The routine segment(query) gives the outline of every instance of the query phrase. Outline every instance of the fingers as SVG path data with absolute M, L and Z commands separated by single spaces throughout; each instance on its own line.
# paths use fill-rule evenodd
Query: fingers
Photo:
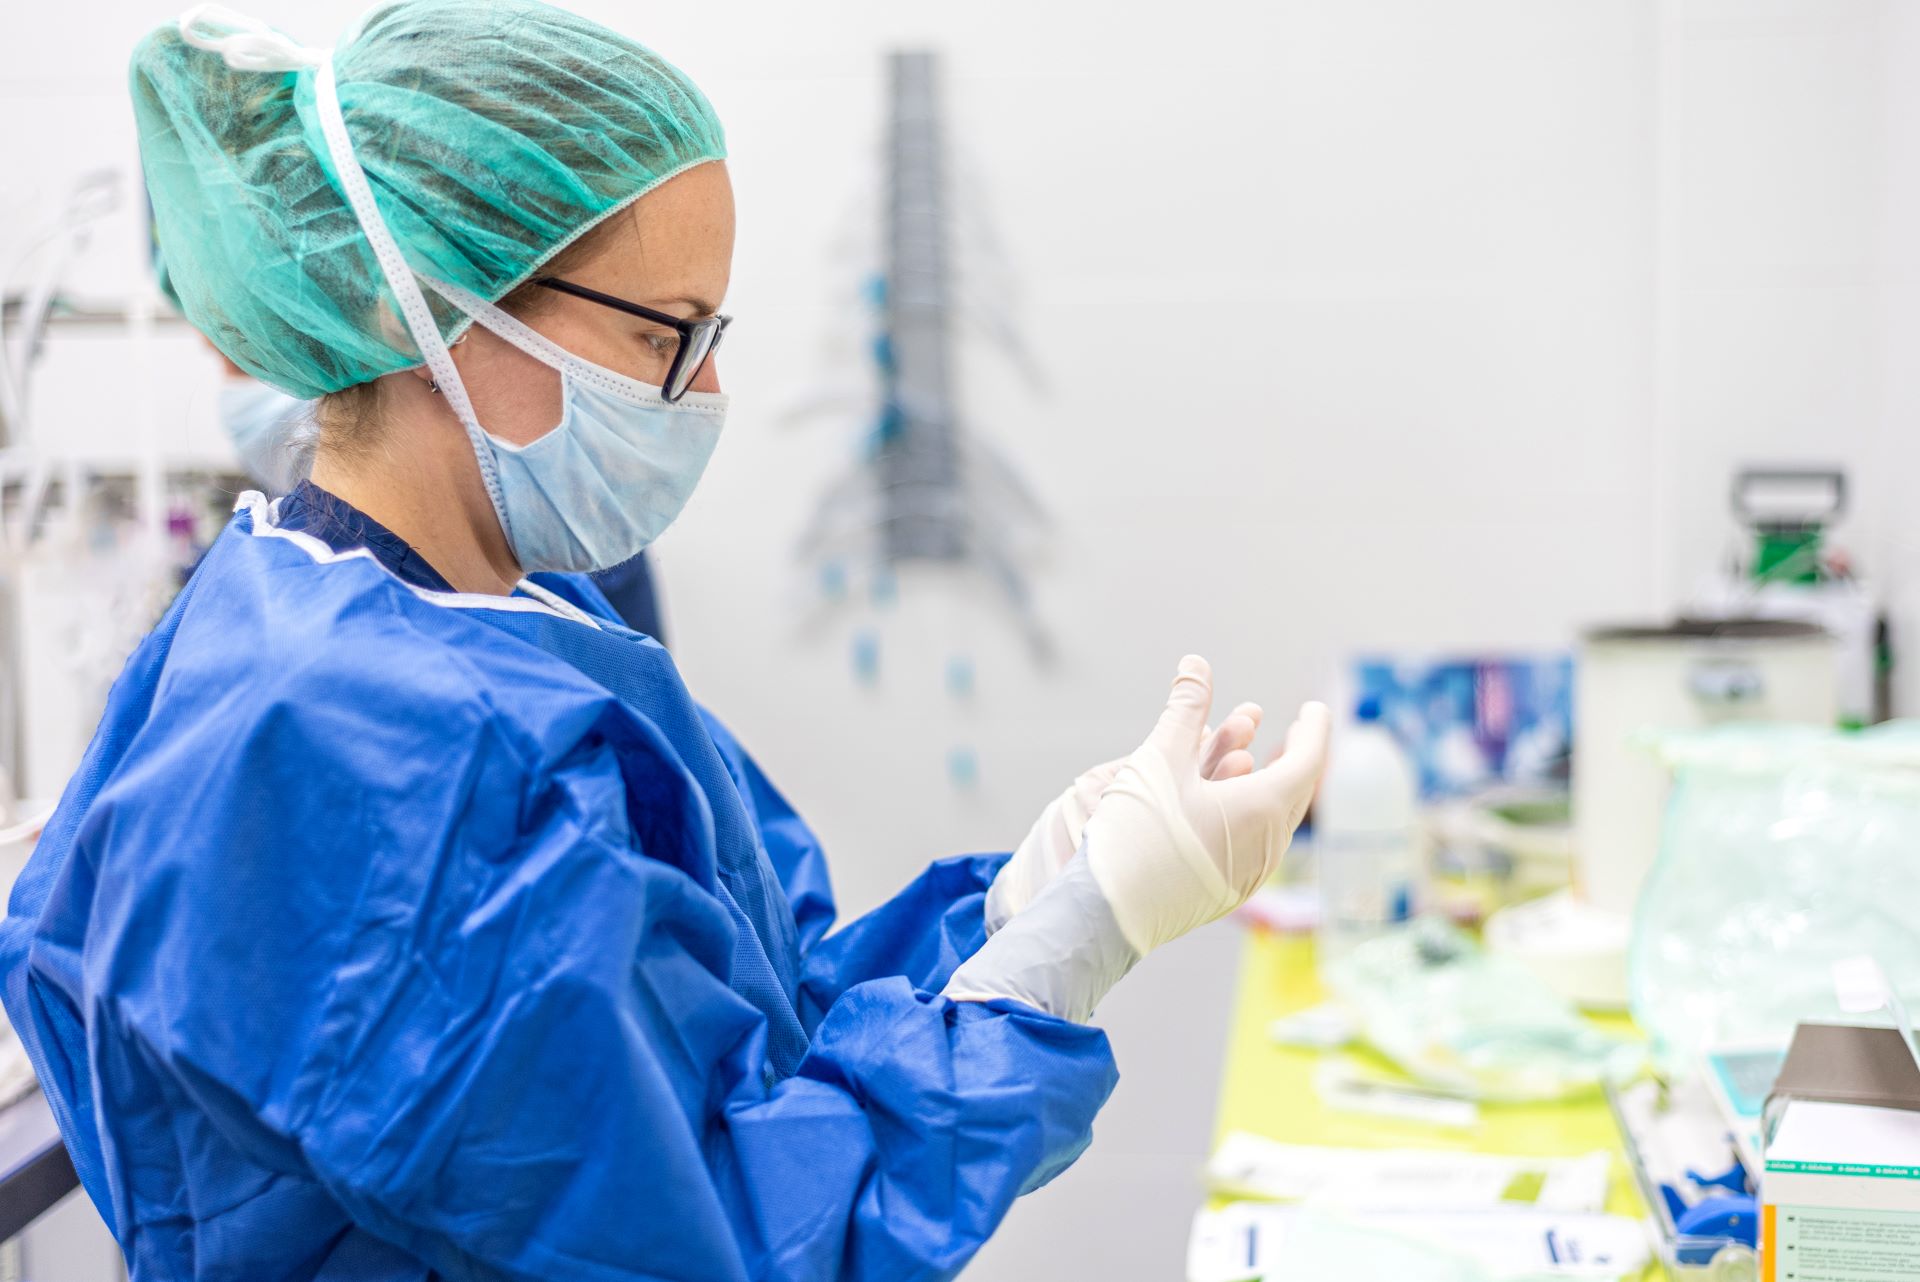
M 1085 796 L 1097 797 L 1113 779 L 1127 760 L 1123 757 L 1099 764 L 1089 769 L 1076 779 L 1074 789 L 1076 793 Z
M 1324 767 L 1329 745 L 1331 722 L 1330 712 L 1324 703 L 1310 702 L 1302 706 L 1298 716 L 1289 728 L 1283 747 L 1270 761 L 1266 771 L 1276 773 L 1275 786 L 1289 787 L 1317 779 Z
M 1331 717 L 1324 703 L 1304 704 L 1288 731 L 1283 747 L 1276 753 L 1265 768 L 1252 772 L 1251 778 L 1231 778 L 1225 795 L 1236 799 L 1235 803 L 1260 807 L 1283 806 L 1288 812 L 1288 823 L 1297 823 L 1312 796 L 1314 784 L 1323 769 L 1327 753 Z
M 1303 706 L 1300 715 L 1290 729 L 1286 745 L 1279 760 L 1271 764 L 1296 771 L 1297 779 L 1281 794 L 1289 797 L 1288 826 L 1295 829 L 1303 821 L 1316 793 L 1325 768 L 1330 744 L 1331 718 L 1329 709 L 1322 703 L 1314 702 Z
M 1203 777 L 1210 778 L 1232 777 L 1219 774 L 1222 764 L 1230 755 L 1248 750 L 1257 732 L 1262 711 L 1258 704 L 1242 703 L 1207 737 L 1201 770 Z
M 1093 810 L 1107 786 L 1111 784 L 1125 762 L 1124 758 L 1097 765 L 1080 775 L 1064 798 L 1068 824 L 1077 842 L 1079 830 Z
M 1203 657 L 1189 655 L 1182 659 L 1166 705 L 1150 739 L 1171 761 L 1190 760 L 1198 754 L 1211 705 L 1212 691 L 1210 666 Z
M 1244 748 L 1227 753 L 1207 777 L 1216 781 L 1241 778 L 1253 773 L 1255 768 L 1255 759 L 1252 753 Z

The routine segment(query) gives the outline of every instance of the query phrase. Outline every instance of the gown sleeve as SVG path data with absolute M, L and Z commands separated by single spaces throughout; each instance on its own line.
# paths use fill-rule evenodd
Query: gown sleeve
M 762 844 L 795 917 L 797 941 L 803 954 L 810 952 L 832 926 L 836 912 L 828 865 L 819 839 L 726 727 L 711 711 L 701 706 L 699 714 L 762 839 Z
M 835 912 L 827 865 L 817 837 L 728 730 L 705 708 L 701 714 L 759 829 L 770 860 L 794 910 L 804 961 L 800 990 L 801 1023 L 810 1031 L 849 988 L 871 979 L 899 976 L 923 992 L 940 992 L 955 969 L 985 942 L 984 895 L 1007 854 L 968 855 L 936 861 L 886 903 L 829 935 Z
M 558 708 L 543 726 L 502 725 L 480 700 L 365 725 L 336 723 L 351 702 L 338 700 L 266 709 L 231 755 L 207 764 L 198 785 L 202 816 L 253 816 L 261 831 L 234 833 L 219 865 L 189 860 L 167 884 L 127 890 L 148 954 L 118 974 L 129 1039 L 223 1135 L 321 1184 L 360 1225 L 450 1278 L 536 1280 L 781 1279 L 907 1282 L 954 1277 L 998 1224 L 1015 1197 L 1053 1177 L 1082 1151 L 1116 1077 L 1104 1034 L 1009 1003 L 952 1003 L 898 974 L 844 987 L 823 1010 L 796 1074 L 774 1083 L 764 1067 L 765 1019 L 726 984 L 734 929 L 699 858 L 709 827 L 671 748 L 617 709 Z

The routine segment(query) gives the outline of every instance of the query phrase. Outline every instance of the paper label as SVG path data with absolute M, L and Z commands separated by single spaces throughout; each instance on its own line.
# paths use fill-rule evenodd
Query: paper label
M 1766 1207 L 1764 1228 L 1766 1278 L 1771 1282 L 1910 1282 L 1920 1275 L 1920 1213 L 1806 1207 L 1787 1205 Z

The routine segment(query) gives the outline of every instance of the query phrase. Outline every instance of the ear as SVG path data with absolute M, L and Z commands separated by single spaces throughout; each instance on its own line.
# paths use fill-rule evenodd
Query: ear
M 467 343 L 473 332 L 470 326 L 449 344 L 449 355 L 464 382 L 468 374 L 467 363 L 472 357 L 473 348 Z M 433 378 L 431 371 L 424 366 L 415 368 L 414 373 L 431 383 Z
M 460 350 L 467 342 L 468 336 L 472 336 L 472 329 L 461 330 L 461 335 L 447 346 L 447 355 L 453 358 L 453 365 L 464 377 L 467 372 L 465 361 L 466 352 Z M 406 370 L 430 388 L 434 385 L 434 371 L 420 364 Z

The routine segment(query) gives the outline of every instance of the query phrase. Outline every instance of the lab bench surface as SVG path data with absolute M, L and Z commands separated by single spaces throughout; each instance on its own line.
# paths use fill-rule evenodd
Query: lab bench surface
M 1322 1053 L 1274 1043 L 1267 1030 L 1276 1019 L 1319 1004 L 1327 997 L 1318 980 L 1311 938 L 1253 930 L 1245 938 L 1215 1130 L 1215 1145 L 1230 1131 L 1245 1131 L 1285 1143 L 1371 1148 L 1417 1148 L 1513 1154 L 1533 1157 L 1576 1156 L 1604 1149 L 1613 1156 L 1608 1211 L 1638 1218 L 1646 1217 L 1617 1129 L 1602 1097 L 1565 1104 L 1482 1106 L 1479 1124 L 1469 1130 L 1453 1130 L 1353 1112 L 1334 1112 L 1322 1106 L 1314 1081 Z M 1389 1063 L 1367 1050 L 1340 1052 L 1389 1073 Z M 1615 1032 L 1632 1030 L 1626 1018 L 1600 1018 L 1598 1024 Z M 1656 1266 L 1645 1276 L 1661 1276 Z

